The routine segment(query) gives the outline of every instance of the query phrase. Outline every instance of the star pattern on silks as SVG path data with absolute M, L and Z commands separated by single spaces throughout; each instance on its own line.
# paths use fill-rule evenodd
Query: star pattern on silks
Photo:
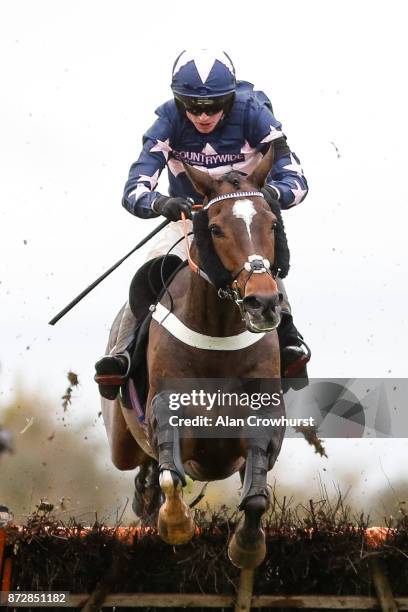
M 142 183 L 138 183 L 136 188 L 131 191 L 128 195 L 127 197 L 129 198 L 133 196 L 135 196 L 135 201 L 137 201 L 141 195 L 145 193 L 149 193 L 151 191 L 150 190 L 146 185 Z
M 246 156 L 252 156 L 256 151 L 256 149 L 250 146 L 249 142 L 246 139 L 245 142 L 243 146 L 241 147 L 240 152 L 240 153 L 245 155 Z
M 270 132 L 259 142 L 263 143 L 267 143 L 282 137 L 283 135 L 282 131 L 278 129 L 271 125 L 270 126 Z
M 295 183 L 297 187 L 296 189 L 290 188 L 290 189 L 294 196 L 294 200 L 290 205 L 290 206 L 294 206 L 300 203 L 303 199 L 307 192 L 307 190 L 306 189 L 302 189 L 298 182 L 295 179 L 294 182 Z
M 248 175 L 252 173 L 255 168 L 263 157 L 262 153 L 258 152 L 251 156 L 247 153 L 245 161 L 233 163 L 232 169 L 238 171 L 243 172 Z
M 137 180 L 138 183 L 144 182 L 148 182 L 150 184 L 150 188 L 152 191 L 157 184 L 159 176 L 159 170 L 157 170 L 152 176 L 142 175 L 139 176 Z
M 172 149 L 169 145 L 169 138 L 164 141 L 157 139 L 157 143 L 150 149 L 150 152 L 160 152 L 163 154 L 166 161 L 167 162 L 169 155 L 172 151 Z
M 217 154 L 217 151 L 208 143 L 207 142 L 205 146 L 202 150 L 202 154 L 203 153 L 206 155 L 212 155 Z
M 291 152 L 290 157 L 291 163 L 284 166 L 283 165 L 283 169 L 287 170 L 292 171 L 302 176 L 303 176 L 303 170 L 301 166 L 295 158 Z
M 170 158 L 167 163 L 169 169 L 173 175 L 173 176 L 177 177 L 179 173 L 185 172 L 182 162 L 173 158 Z
M 192 53 L 186 52 L 182 53 L 177 62 L 173 70 L 173 78 L 181 68 L 189 62 L 193 61 L 202 82 L 204 84 L 207 79 L 216 60 L 217 60 L 226 66 L 229 71 L 234 75 L 234 68 L 224 52 L 220 51 L 214 51 L 206 49 L 201 49 Z

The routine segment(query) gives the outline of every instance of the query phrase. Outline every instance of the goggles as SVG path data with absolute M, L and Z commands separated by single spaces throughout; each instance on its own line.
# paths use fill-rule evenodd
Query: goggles
M 198 116 L 204 113 L 209 116 L 214 115 L 229 108 L 234 98 L 234 93 L 214 98 L 197 98 L 175 94 L 176 101 L 182 106 L 183 110 L 192 114 Z

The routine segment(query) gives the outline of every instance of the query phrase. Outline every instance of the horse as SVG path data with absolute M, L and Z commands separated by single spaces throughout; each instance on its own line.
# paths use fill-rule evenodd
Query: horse
M 277 282 L 277 274 L 285 277 L 289 266 L 289 252 L 279 209 L 270 205 L 261 191 L 273 163 L 273 145 L 249 176 L 233 170 L 217 178 L 184 163 L 185 171 L 196 190 L 204 196 L 204 207 L 193 215 L 194 236 L 189 255 L 190 265 L 182 267 L 172 277 L 160 300 L 152 310 L 148 331 L 147 358 L 148 387 L 144 427 L 133 411 L 125 408 L 120 400 L 111 401 L 102 399 L 103 414 L 110 444 L 113 463 L 121 470 L 140 468 L 136 481 L 135 511 L 140 515 L 156 514 L 159 536 L 169 544 L 184 544 L 192 538 L 195 529 L 191 511 L 183 498 L 186 473 L 194 480 L 211 481 L 224 479 L 239 471 L 243 488 L 239 508 L 244 513 L 228 546 L 229 557 L 238 568 L 256 567 L 264 560 L 266 549 L 262 518 L 268 506 L 267 472 L 273 467 L 280 451 L 285 427 L 257 428 L 256 435 L 246 428 L 242 435 L 234 438 L 208 438 L 180 437 L 178 428 L 169 425 L 169 391 L 163 390 L 163 380 L 223 378 L 246 379 L 269 379 L 280 390 L 280 358 L 277 332 L 282 298 Z M 184 407 L 183 417 L 198 415 L 197 408 Z M 278 410 L 284 415 L 283 400 Z

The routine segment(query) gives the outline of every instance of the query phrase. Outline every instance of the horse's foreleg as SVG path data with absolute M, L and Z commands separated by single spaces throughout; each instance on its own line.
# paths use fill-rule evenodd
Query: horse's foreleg
M 241 470 L 240 474 L 243 485 L 241 501 L 239 509 L 244 511 L 244 516 L 239 523 L 229 545 L 228 553 L 231 560 L 238 568 L 255 568 L 263 561 L 266 553 L 265 535 L 262 526 L 262 517 L 269 504 L 269 494 L 267 486 L 267 474 L 274 464 L 279 454 L 284 436 L 285 427 L 268 426 L 255 430 L 255 438 L 253 428 L 248 427 L 244 433 L 247 449 L 245 471 Z M 258 412 L 258 417 L 269 417 L 273 415 L 269 409 L 265 408 Z M 284 405 L 281 397 L 280 409 L 273 414 L 276 417 L 284 415 Z
M 165 500 L 159 511 L 158 526 L 159 535 L 166 542 L 173 545 L 186 543 L 191 539 L 194 533 L 194 523 L 190 509 L 183 499 L 182 486 L 181 481 L 174 471 L 164 469 L 160 473 L 159 481 Z
M 250 439 L 248 443 L 248 447 L 243 486 L 242 499 L 239 509 L 244 511 L 244 515 L 238 525 L 229 545 L 228 552 L 230 559 L 239 568 L 255 568 L 263 561 L 266 553 L 265 535 L 261 524 L 262 516 L 269 505 L 269 496 L 267 488 L 267 475 L 269 460 L 268 453 L 269 439 Z
M 141 466 L 135 479 L 135 489 L 134 498 L 132 504 L 132 508 L 136 515 L 141 519 L 142 525 L 147 526 L 155 526 L 157 522 L 159 510 L 161 503 L 161 490 L 159 484 L 159 473 L 157 460 L 148 458 Z
M 159 511 L 158 526 L 159 533 L 163 540 L 170 544 L 182 544 L 190 540 L 194 532 L 194 524 L 189 507 L 184 501 L 182 488 L 186 484 L 184 468 L 182 462 L 178 428 L 169 424 L 168 393 L 162 393 L 155 396 L 152 403 L 152 408 L 155 424 L 155 430 L 157 437 L 159 464 L 159 481 L 165 500 Z

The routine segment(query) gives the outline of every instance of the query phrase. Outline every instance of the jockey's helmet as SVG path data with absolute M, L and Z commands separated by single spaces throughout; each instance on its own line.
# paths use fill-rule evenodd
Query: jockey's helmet
M 185 50 L 177 58 L 173 67 L 171 87 L 179 109 L 190 112 L 195 115 L 202 113 L 212 115 L 222 110 L 226 113 L 230 110 L 234 100 L 236 87 L 235 68 L 230 58 L 225 52 L 202 49 L 194 52 Z

